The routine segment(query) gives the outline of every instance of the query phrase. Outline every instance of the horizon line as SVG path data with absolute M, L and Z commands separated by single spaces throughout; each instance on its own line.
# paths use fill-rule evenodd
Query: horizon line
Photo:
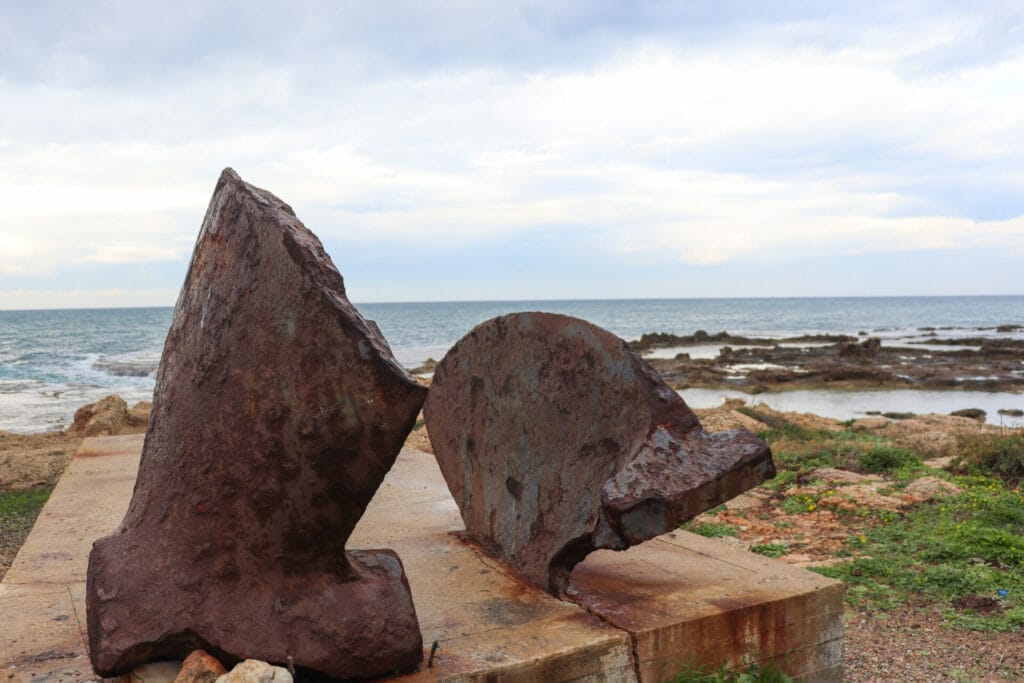
M 485 304 L 526 303 L 542 302 L 549 303 L 601 302 L 700 301 L 781 300 L 872 299 L 922 299 L 979 298 L 1017 298 L 1024 297 L 1024 293 L 1017 294 L 939 294 L 917 295 L 820 295 L 798 296 L 789 295 L 769 296 L 720 296 L 690 297 L 613 297 L 591 298 L 536 298 L 514 299 L 463 299 L 372 301 L 350 301 L 354 305 L 460 304 L 476 303 Z M 0 308 L 0 313 L 16 312 L 69 311 L 140 310 L 153 309 L 174 309 L 174 304 L 167 305 L 127 306 L 94 306 L 39 308 Z

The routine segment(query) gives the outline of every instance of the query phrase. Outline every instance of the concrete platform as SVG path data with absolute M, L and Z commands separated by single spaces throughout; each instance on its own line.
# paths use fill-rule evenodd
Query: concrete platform
M 456 536 L 462 522 L 432 456 L 418 451 L 405 450 L 350 539 L 350 548 L 391 547 L 401 555 L 411 587 L 428 655 L 432 642 L 439 642 L 433 666 L 395 679 L 407 683 L 441 681 L 657 681 L 670 678 L 684 663 L 777 661 L 790 674 L 808 681 L 841 681 L 842 645 L 842 585 L 818 575 L 683 532 L 666 535 L 620 554 L 604 550 L 589 557 L 573 575 L 572 592 L 579 605 L 560 601 L 517 580 L 499 564 Z M 117 527 L 130 499 L 143 439 L 139 436 L 88 438 L 56 488 L 0 589 L 0 681 L 94 681 L 86 654 L 84 623 L 84 578 L 91 541 Z

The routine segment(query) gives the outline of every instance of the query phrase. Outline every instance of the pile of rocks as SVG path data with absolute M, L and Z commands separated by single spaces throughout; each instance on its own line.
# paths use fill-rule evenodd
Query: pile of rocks
M 283 667 L 274 666 L 266 662 L 251 659 L 240 662 L 229 671 L 219 660 L 203 650 L 195 650 L 186 657 L 184 661 L 164 661 L 141 665 L 128 674 L 119 678 L 118 683 L 293 683 L 293 674 Z

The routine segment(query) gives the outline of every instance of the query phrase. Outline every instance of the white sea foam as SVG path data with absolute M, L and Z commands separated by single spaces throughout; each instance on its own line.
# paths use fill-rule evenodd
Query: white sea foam
M 0 385 L 0 429 L 22 433 L 31 433 L 63 429 L 71 423 L 75 411 L 83 405 L 95 402 L 112 393 L 116 393 L 126 400 L 130 406 L 140 401 L 152 400 L 152 388 L 120 388 L 115 391 L 108 387 L 81 384 L 65 385 L 50 385 L 36 382 L 26 383 L 19 391 L 4 391 L 4 387 Z
M 160 359 L 160 353 L 137 352 L 133 353 L 108 356 L 101 356 L 92 363 L 91 368 L 113 375 L 124 377 L 155 377 Z

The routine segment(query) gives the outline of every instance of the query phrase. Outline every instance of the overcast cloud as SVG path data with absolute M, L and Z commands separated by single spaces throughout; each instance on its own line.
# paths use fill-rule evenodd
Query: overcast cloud
M 356 301 L 444 299 L 1024 293 L 1024 17 L 1017 3 L 813 3 L 813 8 L 762 3 L 509 2 L 505 3 L 171 3 L 20 3 L 0 3 L 0 308 L 172 304 L 217 175 L 225 165 L 282 197 L 326 244 Z

